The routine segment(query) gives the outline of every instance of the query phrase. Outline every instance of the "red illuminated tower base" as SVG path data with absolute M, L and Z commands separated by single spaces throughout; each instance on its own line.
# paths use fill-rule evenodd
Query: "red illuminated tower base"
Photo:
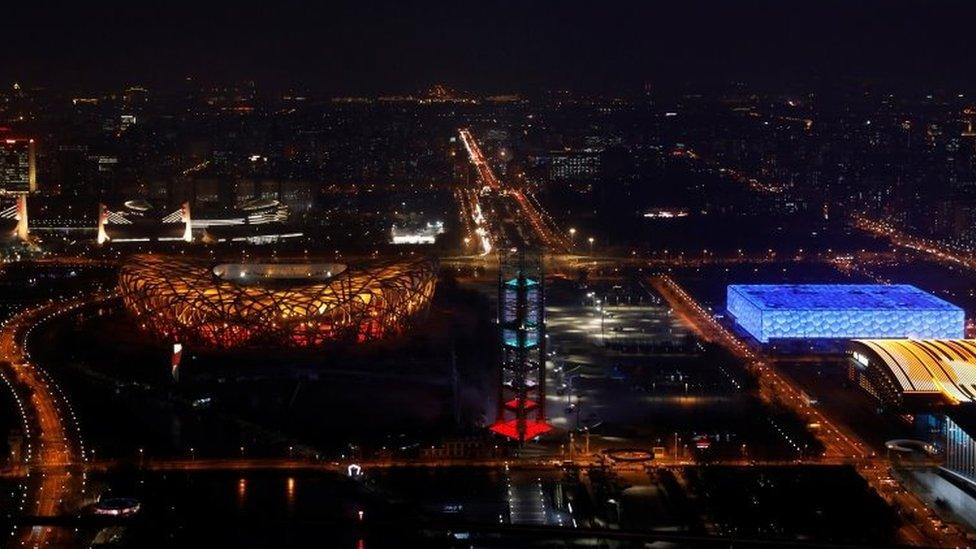
M 498 410 L 496 420 L 489 428 L 493 432 L 521 442 L 532 439 L 551 430 L 552 426 L 545 422 L 545 350 L 544 282 L 541 254 L 527 254 L 523 252 L 500 253 L 498 321 L 501 332 L 502 355 Z

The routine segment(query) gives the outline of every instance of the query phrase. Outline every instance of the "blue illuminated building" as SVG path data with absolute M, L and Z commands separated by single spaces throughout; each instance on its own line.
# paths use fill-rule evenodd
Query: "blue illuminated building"
M 798 285 L 728 285 L 726 309 L 739 326 L 760 342 L 765 343 L 775 339 L 921 338 L 955 339 L 964 337 L 965 314 L 962 309 L 910 285 L 816 284 Z

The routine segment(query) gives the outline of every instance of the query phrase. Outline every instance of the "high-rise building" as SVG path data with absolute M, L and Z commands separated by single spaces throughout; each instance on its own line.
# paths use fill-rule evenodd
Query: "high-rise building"
M 23 193 L 36 191 L 36 169 L 34 139 L 22 138 L 3 137 L 0 141 L 0 193 Z
M 555 151 L 550 153 L 549 177 L 550 181 L 583 181 L 595 179 L 600 174 L 601 164 L 600 152 L 594 149 L 585 149 L 581 150 L 571 150 Z
M 976 425 L 973 421 L 973 415 L 970 410 L 953 409 L 951 414 L 946 415 L 944 425 L 945 463 L 942 469 L 976 486 L 976 441 L 973 437 L 973 433 L 976 433 Z

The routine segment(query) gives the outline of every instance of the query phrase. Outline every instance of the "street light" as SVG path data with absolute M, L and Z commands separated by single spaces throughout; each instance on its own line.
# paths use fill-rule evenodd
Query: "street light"
M 574 248 L 575 246 L 575 239 L 576 229 L 571 227 L 570 229 L 569 227 L 569 232 L 571 239 L 571 243 Z
M 614 522 L 620 523 L 620 518 L 621 506 L 620 502 L 612 498 L 607 500 L 607 504 L 613 505 L 616 511 L 616 521 Z
M 592 256 L 594 241 L 595 241 L 594 237 L 590 237 L 589 236 L 588 241 L 590 248 L 590 252 Z

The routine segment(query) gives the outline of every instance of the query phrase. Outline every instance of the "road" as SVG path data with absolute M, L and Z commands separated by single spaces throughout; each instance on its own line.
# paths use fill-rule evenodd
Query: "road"
M 576 453 L 571 460 L 559 455 L 546 455 L 528 458 L 512 457 L 480 458 L 446 458 L 431 459 L 409 458 L 367 459 L 341 462 L 285 457 L 223 458 L 157 457 L 153 458 L 146 457 L 135 461 L 111 460 L 85 461 L 85 470 L 89 472 L 107 471 L 120 466 L 138 465 L 142 469 L 150 471 L 246 471 L 277 470 L 324 471 L 347 474 L 349 465 L 356 464 L 365 470 L 395 468 L 451 468 L 455 467 L 496 469 L 506 467 L 521 469 L 556 470 L 571 466 L 580 468 L 607 466 L 619 470 L 654 468 L 678 468 L 699 465 L 694 459 L 675 459 L 671 456 L 631 462 L 623 461 L 616 462 L 602 454 L 595 453 L 588 455 Z M 757 460 L 733 458 L 709 460 L 709 466 L 740 467 L 829 466 L 849 465 L 850 461 L 842 458 L 810 458 L 791 460 Z M 4 471 L 0 478 L 13 479 L 23 478 L 24 468 Z M 935 462 L 918 462 L 911 465 L 916 468 L 931 467 Z
M 899 532 L 904 542 L 914 545 L 935 545 L 945 547 L 962 547 L 968 544 L 960 535 L 941 532 L 932 526 L 931 522 L 936 515 L 914 494 L 900 486 L 893 486 L 889 472 L 891 465 L 888 459 L 878 455 L 843 424 L 827 417 L 821 410 L 810 404 L 802 389 L 789 378 L 778 371 L 771 360 L 750 347 L 722 325 L 669 276 L 656 276 L 651 279 L 652 286 L 669 303 L 674 313 L 679 316 L 704 340 L 720 345 L 742 360 L 746 368 L 756 375 L 759 385 L 759 396 L 765 402 L 786 405 L 810 425 L 820 425 L 813 432 L 826 448 L 823 458 L 832 461 L 838 460 L 852 465 L 873 489 L 907 519 Z
M 48 517 L 58 515 L 76 492 L 83 489 L 83 475 L 77 475 L 76 467 L 85 463 L 86 456 L 84 443 L 73 411 L 64 394 L 53 379 L 41 368 L 31 362 L 24 346 L 26 338 L 35 326 L 57 316 L 65 314 L 81 306 L 110 296 L 94 295 L 59 301 L 52 301 L 26 310 L 12 317 L 0 326 L 0 373 L 15 398 L 21 416 L 26 448 L 23 457 L 25 469 L 28 473 L 27 490 L 21 512 L 28 515 Z M 39 526 L 15 531 L 15 539 L 18 544 L 35 547 L 62 544 L 70 541 L 70 533 L 62 529 L 46 526 Z
M 896 246 L 923 254 L 940 263 L 950 266 L 961 266 L 970 270 L 976 270 L 976 261 L 973 250 L 911 234 L 888 223 L 868 218 L 862 214 L 855 212 L 850 217 L 851 224 L 861 231 L 886 240 Z M 786 192 L 786 187 L 751 177 L 733 168 L 705 158 L 691 149 L 676 150 L 673 155 L 687 158 L 719 171 L 733 180 L 760 194 L 780 194 Z
M 601 272 L 608 273 L 614 278 L 619 278 L 621 270 L 626 268 L 645 269 L 658 271 L 718 266 L 777 264 L 814 264 L 829 265 L 843 272 L 856 271 L 865 276 L 871 276 L 859 270 L 859 266 L 910 261 L 914 258 L 898 252 L 859 251 L 852 253 L 817 252 L 798 250 L 794 253 L 779 253 L 768 251 L 746 253 L 742 251 L 720 253 L 703 249 L 703 253 L 657 251 L 647 254 L 639 254 L 635 251 L 628 255 L 564 253 L 548 252 L 545 259 L 547 273 L 577 276 L 581 268 L 587 270 L 589 277 L 599 277 Z M 468 243 L 470 254 L 451 256 L 441 256 L 441 265 L 460 268 L 469 267 L 491 267 L 493 258 L 481 253 L 476 240 L 472 239 Z M 483 226 L 488 227 L 487 220 Z
M 466 253 L 472 251 L 472 247 L 476 248 L 479 256 L 485 256 L 491 253 L 493 248 L 493 239 L 481 206 L 479 192 L 473 189 L 455 189 L 455 200 L 459 208 L 459 216 L 461 220 Z
M 947 244 L 909 234 L 889 224 L 883 222 L 872 220 L 856 213 L 852 218 L 853 225 L 860 230 L 889 241 L 894 245 L 921 253 L 944 265 L 953 266 L 960 266 L 970 270 L 976 270 L 976 261 L 973 250 L 958 249 Z
M 486 215 L 492 240 L 510 246 L 543 246 L 552 251 L 568 251 L 571 246 L 569 239 L 558 227 L 552 217 L 542 208 L 541 204 L 522 189 L 511 185 L 506 185 L 495 175 L 470 129 L 460 129 L 459 134 L 470 161 L 477 173 L 479 186 L 475 189 L 466 189 L 467 196 L 460 200 L 462 216 L 470 218 L 476 203 L 480 212 Z M 469 194 L 474 193 L 481 197 L 480 202 Z

